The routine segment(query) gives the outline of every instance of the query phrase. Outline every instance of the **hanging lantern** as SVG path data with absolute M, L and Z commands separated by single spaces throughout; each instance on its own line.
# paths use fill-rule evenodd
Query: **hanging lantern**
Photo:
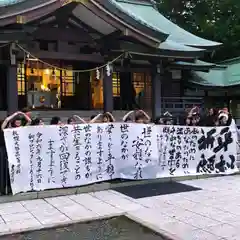
M 106 65 L 106 73 L 108 77 L 111 75 L 111 69 L 109 63 Z
M 98 68 L 96 70 L 96 79 L 99 80 L 100 80 L 100 72 Z

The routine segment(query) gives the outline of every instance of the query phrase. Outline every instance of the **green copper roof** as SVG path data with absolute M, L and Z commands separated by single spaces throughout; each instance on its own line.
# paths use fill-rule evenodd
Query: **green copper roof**
M 196 61 L 179 61 L 171 63 L 169 67 L 172 69 L 184 69 L 193 71 L 209 71 L 210 69 L 218 67 L 216 64 L 212 63 L 210 63 L 198 60 L 194 60 Z
M 13 4 L 20 3 L 18 2 L 27 1 L 25 0 L 0 0 L 0 7 L 5 6 L 7 6 Z
M 234 58 L 228 59 L 220 62 L 219 64 L 223 64 L 227 65 L 238 64 L 240 63 L 240 57 L 236 57 Z
M 204 49 L 196 48 L 188 46 L 182 45 L 184 44 L 177 43 L 173 41 L 169 40 L 167 40 L 165 41 L 158 45 L 160 46 L 158 47 L 159 49 L 168 50 L 178 51 L 189 52 L 198 52 L 205 51 Z
M 209 68 L 217 66 L 215 65 L 217 64 L 205 62 L 200 60 L 196 60 L 195 62 L 189 62 L 179 61 L 175 62 L 176 65 L 185 66 L 192 66 L 205 67 L 209 67 Z
M 146 2 L 142 1 L 124 0 L 107 0 L 122 12 L 123 12 L 135 20 L 148 27 L 156 31 L 169 35 L 167 39 L 181 44 L 190 46 L 203 48 L 214 47 L 221 45 L 221 43 L 210 41 L 196 36 L 186 31 L 170 21 L 158 12 L 154 5 L 150 3 L 151 1 Z
M 208 86 L 228 87 L 238 85 L 240 85 L 240 58 L 235 58 L 237 59 L 232 59 L 224 61 L 225 62 L 220 63 L 221 68 L 218 67 L 214 69 L 212 69 L 208 72 L 201 72 L 197 71 L 193 72 L 193 78 L 191 82 L 199 85 Z
M 156 48 L 144 48 L 140 46 L 134 46 L 133 44 L 126 42 L 121 42 L 119 47 L 121 48 L 112 50 L 114 52 L 122 52 L 127 51 L 132 54 L 140 56 L 140 55 L 144 56 L 155 57 L 159 58 L 160 57 L 171 57 L 181 59 L 189 59 L 193 61 L 197 57 L 202 57 L 204 54 L 204 49 L 190 47 L 170 41 L 166 40 L 165 42 L 160 43 L 158 47 Z
M 212 69 L 207 73 L 198 71 L 194 71 L 193 74 L 193 78 L 191 79 L 191 83 L 192 83 L 204 86 L 213 86 L 222 87 L 227 86 L 229 85 L 226 80 L 227 79 L 226 72 L 225 70 L 221 69 Z

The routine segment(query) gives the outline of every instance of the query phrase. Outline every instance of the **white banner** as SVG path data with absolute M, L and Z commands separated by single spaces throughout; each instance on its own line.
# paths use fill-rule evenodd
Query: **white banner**
M 238 171 L 236 164 L 236 156 L 237 142 L 236 129 L 231 127 L 202 127 L 170 126 L 162 126 L 139 124 L 116 123 L 110 124 L 89 124 L 54 126 L 46 126 L 24 127 L 4 130 L 9 165 L 10 177 L 13 194 L 29 191 L 78 186 L 119 178 L 132 179 L 147 179 L 174 176 L 179 176 L 203 174 L 230 174 Z

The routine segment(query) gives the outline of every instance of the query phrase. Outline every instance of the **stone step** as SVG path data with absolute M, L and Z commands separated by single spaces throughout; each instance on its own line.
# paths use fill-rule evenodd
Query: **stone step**
M 33 110 L 32 113 L 34 117 L 38 116 L 43 119 L 45 119 L 49 122 L 51 118 L 55 116 L 59 116 L 63 121 L 67 120 L 68 118 L 74 115 L 77 115 L 86 120 L 89 120 L 92 115 L 98 115 L 99 113 L 103 113 L 103 111 L 101 110 L 80 111 L 77 110 Z M 113 113 L 112 113 L 114 117 L 119 122 L 128 111 L 124 111 L 118 110 L 120 111 L 113 111 Z M 0 111 L 0 119 L 2 119 L 2 120 L 6 118 L 7 114 L 5 111 Z M 146 112 L 151 116 L 151 112 L 149 111 Z
M 44 119 L 50 119 L 55 116 L 59 116 L 62 119 L 66 118 L 66 119 L 74 115 L 77 115 L 84 119 L 91 119 L 89 118 L 93 115 L 96 115 L 103 112 L 101 110 L 97 111 L 65 111 L 57 110 L 55 111 L 32 111 L 33 115 L 34 116 L 38 116 Z M 112 115 L 113 113 L 114 118 L 119 120 L 123 118 L 123 116 L 129 111 L 113 111 Z M 148 114 L 150 114 L 149 112 Z
M 59 110 L 53 111 L 39 111 L 35 110 L 37 111 L 33 111 L 31 112 L 35 115 L 38 115 L 42 117 L 43 118 L 51 118 L 55 116 L 64 117 L 69 117 L 75 115 L 77 115 L 84 118 L 85 117 L 89 117 L 93 115 L 96 115 L 103 112 L 104 111 L 99 110 L 93 111 L 63 111 Z M 114 111 L 113 114 L 115 116 L 122 117 L 129 111 Z

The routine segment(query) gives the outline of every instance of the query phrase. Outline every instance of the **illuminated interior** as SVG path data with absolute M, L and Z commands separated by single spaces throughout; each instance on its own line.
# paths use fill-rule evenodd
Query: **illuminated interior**
M 119 97 L 120 95 L 120 77 L 118 72 L 114 72 L 112 75 L 113 85 L 113 96 L 115 97 Z
M 91 84 L 92 98 L 92 107 L 95 109 L 102 109 L 103 107 L 103 81 L 102 77 L 104 75 L 100 73 L 100 79 L 97 79 L 96 76 L 96 71 L 92 71 L 90 77 Z
M 66 66 L 62 67 L 67 70 L 59 70 L 48 66 L 36 60 L 29 60 L 27 64 L 19 63 L 18 66 L 18 77 L 17 81 L 18 89 L 18 95 L 26 95 L 30 93 L 35 92 L 39 93 L 48 92 L 56 97 L 60 101 L 62 96 L 75 96 L 75 90 L 74 81 L 75 75 L 72 69 L 72 66 Z M 151 95 L 151 78 L 149 74 L 141 73 L 133 73 L 133 85 L 136 92 L 136 98 L 141 95 L 144 95 L 144 104 L 147 108 L 148 104 L 150 107 Z M 90 74 L 90 78 L 92 99 L 92 109 L 103 109 L 103 73 L 101 72 L 98 80 L 96 76 L 96 71 L 92 71 Z M 113 96 L 117 98 L 121 97 L 120 92 L 120 74 L 117 72 L 113 72 Z M 59 80 L 62 78 L 62 81 Z
M 137 96 L 143 92 L 144 92 L 144 97 L 145 105 L 146 107 L 150 106 L 151 96 L 151 78 L 149 74 L 139 73 L 133 73 L 133 85 L 136 92 L 136 96 Z M 96 71 L 95 71 L 91 73 L 91 78 L 92 98 L 92 104 L 93 108 L 98 109 L 104 108 L 103 107 L 103 83 L 102 74 L 100 74 L 100 79 L 96 79 Z M 114 72 L 112 76 L 113 84 L 113 96 L 116 97 L 120 97 L 120 75 L 118 72 Z
M 62 92 L 63 96 L 74 96 L 73 73 L 71 65 L 63 68 L 68 70 L 61 71 L 57 69 L 51 68 L 37 61 L 29 61 L 30 63 L 26 66 L 22 63 L 18 63 L 18 95 L 25 95 L 29 91 L 40 91 L 47 92 L 56 91 L 59 95 L 61 91 L 60 80 L 62 74 Z M 26 84 L 24 80 L 26 76 Z

